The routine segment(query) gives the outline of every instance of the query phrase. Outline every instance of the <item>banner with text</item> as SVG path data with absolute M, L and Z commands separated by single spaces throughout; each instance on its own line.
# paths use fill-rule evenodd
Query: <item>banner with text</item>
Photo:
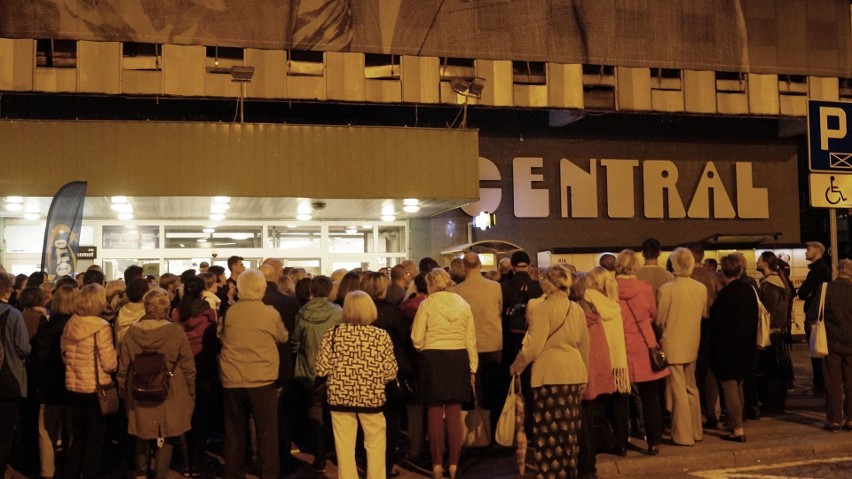
M 47 273 L 51 279 L 61 276 L 73 274 L 76 269 L 77 257 L 82 219 L 87 186 L 87 181 L 70 182 L 59 189 L 52 201 L 47 218 L 43 247 L 41 270 Z

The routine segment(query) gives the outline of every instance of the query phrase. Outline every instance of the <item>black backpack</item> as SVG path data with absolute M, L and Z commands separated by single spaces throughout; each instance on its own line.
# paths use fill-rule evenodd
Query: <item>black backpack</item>
M 513 299 L 508 308 L 506 313 L 507 319 L 507 328 L 510 332 L 517 333 L 523 333 L 527 330 L 526 311 L 528 299 L 528 284 L 524 283 Z
M 177 360 L 171 371 L 167 367 L 165 355 L 157 350 L 145 350 L 135 355 L 131 365 L 132 371 L 132 394 L 137 401 L 152 402 L 162 402 L 168 397 L 169 382 L 177 365 Z

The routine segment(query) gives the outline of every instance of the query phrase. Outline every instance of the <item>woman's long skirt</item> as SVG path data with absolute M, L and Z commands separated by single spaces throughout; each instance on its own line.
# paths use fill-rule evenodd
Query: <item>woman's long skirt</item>
M 535 461 L 537 468 L 536 478 L 576 478 L 579 447 L 578 436 L 581 425 L 581 384 L 570 385 L 549 385 L 533 388 L 534 398 L 534 437 Z

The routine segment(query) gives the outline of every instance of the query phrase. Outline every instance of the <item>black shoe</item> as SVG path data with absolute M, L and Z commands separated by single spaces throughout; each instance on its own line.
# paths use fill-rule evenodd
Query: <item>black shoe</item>
M 852 423 L 847 423 L 842 426 L 842 429 L 847 432 L 852 431 Z
M 655 444 L 652 444 L 648 446 L 647 455 L 651 456 L 655 456 L 659 455 L 660 451 L 659 449 L 659 445 Z
M 709 419 L 704 423 L 703 428 L 708 429 L 717 429 L 718 425 L 718 421 L 714 419 Z
M 727 441 L 744 443 L 748 440 L 747 439 L 745 434 L 740 435 L 726 434 L 719 437 L 722 439 Z
M 617 447 L 614 451 L 615 455 L 623 457 L 627 456 L 627 448 L 623 447 Z
M 823 427 L 824 430 L 834 433 L 840 430 L 842 426 L 839 424 L 825 424 Z
M 324 459 L 318 459 L 311 463 L 309 467 L 313 472 L 320 473 L 324 472 L 326 464 L 326 460 Z
M 400 469 L 392 469 L 386 472 L 386 477 L 389 478 L 393 478 L 397 477 L 401 474 L 399 470 Z

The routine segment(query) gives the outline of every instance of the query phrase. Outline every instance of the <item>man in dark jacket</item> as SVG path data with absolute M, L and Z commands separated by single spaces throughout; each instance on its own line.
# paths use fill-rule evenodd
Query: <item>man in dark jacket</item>
M 300 463 L 292 457 L 291 451 L 292 433 L 292 419 L 295 409 L 290 392 L 293 377 L 294 361 L 290 341 L 278 345 L 279 359 L 279 372 L 278 383 L 283 389 L 279 397 L 278 412 L 279 458 L 281 471 L 286 474 L 296 469 Z M 299 310 L 299 305 L 296 299 L 280 293 L 277 288 L 277 284 L 283 273 L 282 262 L 274 258 L 268 258 L 259 268 L 264 275 L 267 282 L 267 290 L 263 298 L 263 303 L 276 309 L 280 315 L 290 338 L 294 332 L 295 318 Z
M 813 302 L 819 300 L 820 289 L 822 284 L 831 281 L 832 277 L 830 267 L 824 258 L 825 248 L 821 242 L 812 241 L 806 243 L 806 259 L 812 263 L 808 266 L 809 271 L 804 281 L 797 291 L 799 299 L 804 300 L 804 311 L 808 313 Z M 824 395 L 825 388 L 822 359 L 812 358 L 813 380 L 812 392 L 814 396 L 820 397 Z M 807 338 L 810 340 L 811 328 L 811 318 L 807 319 L 804 325 Z
M 0 273 L 0 337 L 4 355 L 0 372 L 0 415 L 3 419 L 4 426 L 0 428 L 0 473 L 5 475 L 6 469 L 16 432 L 19 426 L 21 403 L 24 397 L 27 397 L 27 380 L 24 360 L 29 356 L 31 348 L 26 326 L 21 312 L 8 303 L 14 284 L 14 277 L 7 273 Z
M 508 372 L 509 367 L 515 359 L 521 348 L 526 329 L 525 322 L 521 320 L 525 316 L 527 303 L 531 299 L 540 297 L 543 293 L 539 283 L 533 280 L 529 275 L 530 261 L 529 255 L 522 251 L 517 251 L 511 256 L 512 278 L 501 283 L 502 295 L 503 349 L 502 355 L 503 371 Z M 532 412 L 533 398 L 530 383 L 531 368 L 527 368 L 521 376 L 522 391 L 526 400 L 525 428 L 528 436 L 532 435 Z M 508 390 L 508 374 L 504 373 L 505 383 L 502 390 Z

